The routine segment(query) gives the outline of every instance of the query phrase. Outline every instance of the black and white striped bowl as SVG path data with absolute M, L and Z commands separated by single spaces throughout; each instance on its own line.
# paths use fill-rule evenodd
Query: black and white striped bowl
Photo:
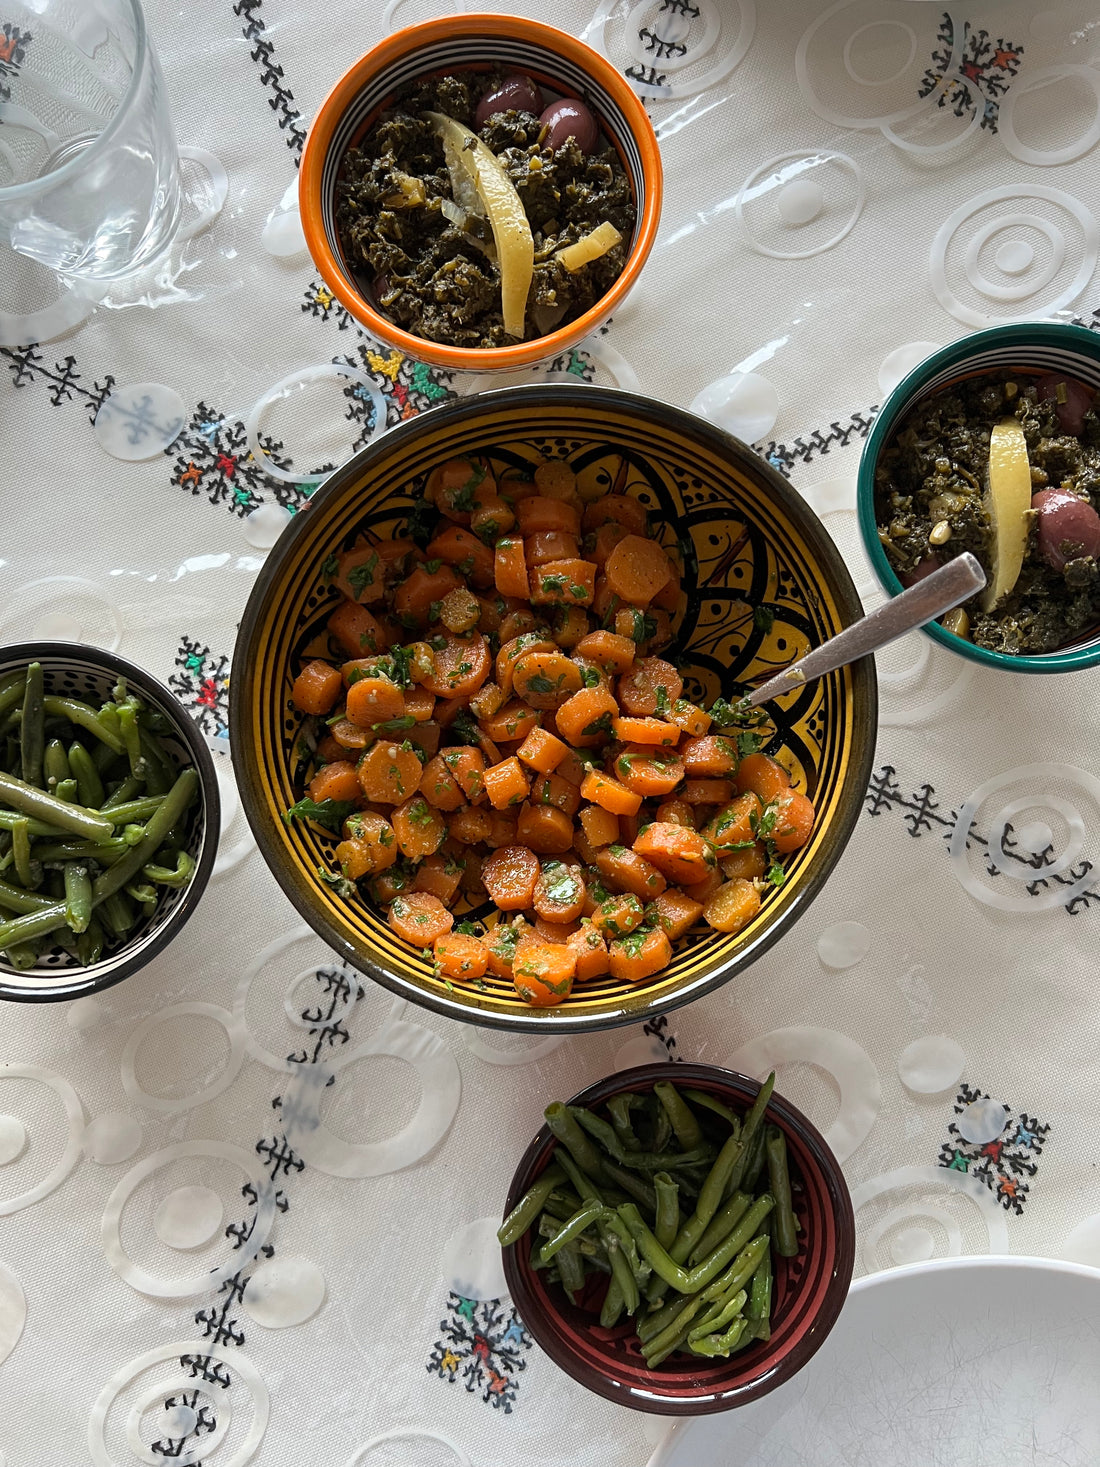
M 903 589 L 879 542 L 874 501 L 875 473 L 878 461 L 906 414 L 918 403 L 955 382 L 1005 369 L 1024 374 L 1063 372 L 1100 392 L 1100 335 L 1068 323 L 1045 321 L 1013 323 L 975 332 L 930 355 L 905 378 L 884 402 L 862 452 L 858 474 L 857 505 L 862 542 L 876 575 L 886 592 L 893 597 Z M 936 621 L 921 629 L 932 639 L 956 653 L 985 666 L 1018 673 L 1070 672 L 1100 665 L 1100 629 L 1094 630 L 1077 642 L 1049 654 L 1019 655 L 995 652 L 952 634 Z
M 320 106 L 306 140 L 299 176 L 300 213 L 310 253 L 327 285 L 353 317 L 373 335 L 407 355 L 446 370 L 478 372 L 511 370 L 552 358 L 577 344 L 611 317 L 635 283 L 654 242 L 660 215 L 662 176 L 659 148 L 648 113 L 624 77 L 603 57 L 567 33 L 527 18 L 495 14 L 458 14 L 409 27 L 386 38 L 349 69 Z M 529 74 L 550 94 L 583 98 L 618 153 L 634 192 L 637 220 L 625 268 L 606 295 L 589 311 L 555 331 L 532 341 L 495 349 L 457 348 L 417 337 L 396 326 L 378 310 L 344 258 L 335 223 L 337 179 L 348 149 L 356 145 L 381 110 L 405 87 L 430 75 L 498 69 Z
M 201 799 L 191 813 L 191 836 L 187 848 L 197 865 L 190 881 L 184 889 L 163 888 L 154 914 L 137 925 L 123 946 L 105 954 L 99 962 L 85 968 L 62 950 L 43 956 L 34 967 L 18 971 L 0 952 L 0 999 L 23 1001 L 65 1001 L 107 989 L 142 968 L 170 943 L 195 911 L 210 876 L 217 851 L 220 820 L 220 801 L 213 758 L 200 729 L 172 693 L 143 669 L 113 653 L 83 644 L 34 642 L 0 648 L 0 678 L 35 661 L 42 663 L 47 692 L 76 697 L 96 707 L 107 701 L 120 678 L 149 706 L 157 709 L 172 724 L 172 732 L 160 736 L 161 745 L 177 772 L 192 764 L 200 775 Z

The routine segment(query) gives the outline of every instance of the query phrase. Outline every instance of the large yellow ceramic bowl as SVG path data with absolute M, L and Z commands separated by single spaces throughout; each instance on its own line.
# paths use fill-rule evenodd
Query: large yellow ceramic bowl
M 871 658 L 785 695 L 773 705 L 768 750 L 784 764 L 818 810 L 813 837 L 787 864 L 787 882 L 768 894 L 755 921 L 733 937 L 701 928 L 683 938 L 669 968 L 636 986 L 607 977 L 581 984 L 557 1008 L 533 1010 L 517 997 L 509 981 L 487 976 L 478 986 L 453 984 L 433 974 L 431 963 L 396 937 L 367 899 L 348 900 L 318 877 L 318 867 L 331 869 L 334 837 L 317 826 L 282 821 L 281 813 L 299 798 L 310 770 L 311 723 L 290 704 L 291 682 L 304 657 L 327 654 L 326 619 L 339 598 L 322 572 L 325 560 L 363 535 L 382 541 L 406 534 L 408 518 L 433 467 L 458 454 L 481 454 L 499 471 L 548 457 L 565 458 L 583 483 L 594 480 L 641 500 L 662 543 L 681 550 L 684 586 L 671 649 L 661 654 L 679 665 L 688 698 L 704 705 L 762 680 L 861 616 L 862 608 L 841 556 L 817 518 L 785 480 L 749 448 L 684 411 L 616 390 L 556 384 L 505 389 L 445 405 L 385 433 L 329 478 L 271 552 L 246 608 L 234 656 L 230 719 L 234 763 L 246 811 L 263 856 L 300 913 L 341 957 L 388 988 L 439 1013 L 478 1024 L 532 1031 L 582 1031 L 643 1020 L 705 995 L 744 969 L 791 927 L 825 882 L 857 822 L 873 759 L 877 697 Z

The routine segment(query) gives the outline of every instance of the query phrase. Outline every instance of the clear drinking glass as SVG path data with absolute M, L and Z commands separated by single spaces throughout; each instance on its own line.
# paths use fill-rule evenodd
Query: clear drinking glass
M 166 248 L 176 228 L 181 213 L 178 156 L 160 66 L 148 40 L 139 0 L 7 0 L 0 12 L 0 237 L 19 253 L 73 280 L 109 281 L 140 268 Z

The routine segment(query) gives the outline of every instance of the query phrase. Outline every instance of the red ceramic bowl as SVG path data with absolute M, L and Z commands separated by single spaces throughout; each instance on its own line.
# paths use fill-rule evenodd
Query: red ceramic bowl
M 774 1095 L 765 1114 L 785 1134 L 801 1250 L 792 1260 L 776 1258 L 771 1340 L 754 1344 L 725 1359 L 708 1360 L 678 1352 L 652 1371 L 646 1365 L 630 1321 L 605 1330 L 598 1322 L 603 1290 L 574 1307 L 562 1291 L 530 1266 L 530 1234 L 503 1251 L 504 1270 L 514 1306 L 533 1338 L 562 1369 L 585 1387 L 608 1399 L 648 1413 L 692 1416 L 726 1410 L 759 1398 L 790 1378 L 810 1360 L 835 1324 L 849 1289 L 854 1263 L 855 1227 L 850 1195 L 837 1161 L 811 1123 L 788 1102 Z M 622 1091 L 648 1091 L 656 1081 L 666 1080 L 708 1091 L 741 1113 L 749 1107 L 759 1090 L 758 1081 L 711 1065 L 656 1063 L 617 1073 L 579 1092 L 568 1103 L 596 1107 Z M 526 1151 L 513 1178 L 505 1209 L 506 1216 L 549 1162 L 558 1143 L 544 1126 Z

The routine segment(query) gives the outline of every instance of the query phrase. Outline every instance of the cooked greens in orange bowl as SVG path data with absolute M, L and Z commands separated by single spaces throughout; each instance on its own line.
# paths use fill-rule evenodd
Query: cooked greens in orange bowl
M 390 431 L 331 476 L 275 547 L 256 583 L 239 634 L 231 690 L 232 751 L 246 811 L 266 861 L 299 911 L 342 958 L 398 993 L 454 1018 L 515 1029 L 591 1029 L 640 1020 L 701 996 L 746 967 L 790 926 L 826 880 L 857 820 L 873 757 L 877 693 L 870 659 L 797 688 L 750 717 L 737 706 L 739 695 L 849 624 L 862 610 L 838 551 L 803 500 L 753 451 L 684 412 L 618 391 L 558 385 L 512 388 L 450 404 Z

